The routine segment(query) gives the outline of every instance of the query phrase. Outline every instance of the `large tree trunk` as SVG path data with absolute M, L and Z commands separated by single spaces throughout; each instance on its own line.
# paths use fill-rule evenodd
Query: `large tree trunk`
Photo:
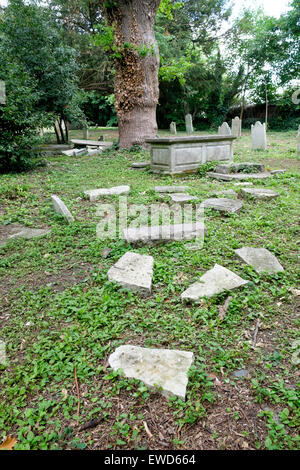
M 157 133 L 156 110 L 159 95 L 158 80 L 159 55 L 154 33 L 154 22 L 160 0 L 120 0 L 109 3 L 113 6 L 108 7 L 109 2 L 101 2 L 103 12 L 110 26 L 114 27 L 115 37 L 114 44 L 117 50 L 115 67 L 116 71 L 114 88 L 116 101 L 115 106 L 118 119 L 120 144 L 120 148 L 129 148 L 136 144 L 145 146 L 145 139 L 155 137 Z

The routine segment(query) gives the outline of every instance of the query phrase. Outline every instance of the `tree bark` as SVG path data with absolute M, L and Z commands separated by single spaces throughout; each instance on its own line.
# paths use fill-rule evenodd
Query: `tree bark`
M 120 0 L 109 2 L 100 2 L 104 14 L 108 23 L 114 30 L 115 62 L 115 79 L 114 88 L 116 101 L 115 106 L 118 119 L 120 148 L 129 148 L 135 144 L 145 146 L 145 138 L 154 138 L 157 134 L 156 110 L 159 94 L 158 79 L 159 55 L 154 33 L 154 22 L 160 0 Z

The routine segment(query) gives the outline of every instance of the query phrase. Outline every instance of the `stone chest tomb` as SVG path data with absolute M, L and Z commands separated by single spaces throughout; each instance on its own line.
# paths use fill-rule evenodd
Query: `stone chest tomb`
M 210 136 L 191 136 L 164 138 L 147 139 L 146 142 L 151 145 L 151 170 L 155 173 L 171 174 L 194 173 L 198 171 L 199 166 L 211 161 L 224 161 L 233 162 L 233 142 L 237 137 L 229 135 L 212 135 Z

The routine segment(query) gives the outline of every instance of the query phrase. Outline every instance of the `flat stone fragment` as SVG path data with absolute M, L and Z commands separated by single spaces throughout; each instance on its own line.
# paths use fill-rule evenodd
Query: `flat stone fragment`
M 123 229 L 123 236 L 127 243 L 135 245 L 144 245 L 142 244 L 154 245 L 160 243 L 166 243 L 174 241 L 192 240 L 198 237 L 203 237 L 206 230 L 205 225 L 201 222 L 195 222 L 191 223 L 169 225 L 151 226 L 143 226 L 136 228 Z
M 108 188 L 102 188 L 84 191 L 84 194 L 89 197 L 90 201 L 93 202 L 97 200 L 102 196 L 118 195 L 125 194 L 129 194 L 130 190 L 130 186 L 124 185 L 125 186 L 120 186 Z
M 278 174 L 282 174 L 286 173 L 286 170 L 284 169 L 278 169 L 276 170 L 271 170 L 271 174 L 274 175 Z
M 223 195 L 237 197 L 237 193 L 232 189 L 229 189 L 225 190 L 225 189 L 221 191 L 213 191 L 211 192 L 211 196 L 216 196 Z
M 238 370 L 234 372 L 234 376 L 237 378 L 245 377 L 249 376 L 249 372 L 247 370 L 243 369 L 239 370 Z
M 253 198 L 261 200 L 269 200 L 277 198 L 281 197 L 280 196 L 279 194 L 272 190 L 263 188 L 241 188 L 240 191 L 240 196 L 244 198 Z
M 188 194 L 176 193 L 170 195 L 171 200 L 176 203 L 182 203 L 191 201 L 196 200 L 198 201 L 198 199 L 196 196 L 192 196 Z
M 136 162 L 132 163 L 131 168 L 136 169 L 138 169 L 150 167 L 151 161 L 146 161 L 142 162 Z
M 0 247 L 5 246 L 8 240 L 18 238 L 30 239 L 38 237 L 45 236 L 52 231 L 49 229 L 36 229 L 17 224 L 11 224 L 4 227 L 0 227 Z
M 233 163 L 217 165 L 215 168 L 215 172 L 224 174 L 241 173 L 245 172 L 250 173 L 251 170 L 254 173 L 260 173 L 265 171 L 265 167 L 263 164 L 257 163 L 246 162 L 242 163 Z
M 193 284 L 185 291 L 181 295 L 181 299 L 184 301 L 196 302 L 200 299 L 204 297 L 212 297 L 212 296 L 228 290 L 232 290 L 248 283 L 249 281 L 243 279 L 231 271 L 215 263 L 215 267 L 208 271 L 201 277 L 199 281 Z
M 61 215 L 65 218 L 68 223 L 72 222 L 75 220 L 74 218 L 66 206 L 57 195 L 52 195 L 51 198 L 54 210 L 55 210 L 55 212 Z
M 207 175 L 208 177 L 220 180 L 226 181 L 237 180 L 258 179 L 264 179 L 268 178 L 272 176 L 270 172 L 252 173 L 246 174 L 248 173 L 238 173 L 226 174 L 214 172 L 208 172 Z
M 242 202 L 243 201 L 226 198 L 211 198 L 205 200 L 200 204 L 204 206 L 204 208 L 210 208 L 223 212 L 232 213 L 236 213 L 240 211 L 243 206 Z
M 188 188 L 187 186 L 156 186 L 155 188 L 155 192 L 162 193 L 182 193 L 189 189 Z
M 122 369 L 126 377 L 136 379 L 141 381 L 149 388 L 160 387 L 162 395 L 168 398 L 173 395 L 185 400 L 186 393 L 186 389 L 188 382 L 188 371 L 194 361 L 194 356 L 192 352 L 176 350 L 144 348 L 130 345 L 124 345 L 117 348 L 114 353 L 110 355 L 108 361 L 111 367 L 115 370 Z
M 154 261 L 153 257 L 132 252 L 128 252 L 123 255 L 113 267 L 109 269 L 108 274 L 109 280 L 115 281 L 123 287 L 125 287 L 133 291 L 137 291 L 144 295 L 150 295 L 152 287 L 153 267 Z
M 257 273 L 266 272 L 272 274 L 284 271 L 284 269 L 278 261 L 276 257 L 268 250 L 264 248 L 243 247 L 243 248 L 235 250 L 235 253 L 247 264 L 253 267 Z

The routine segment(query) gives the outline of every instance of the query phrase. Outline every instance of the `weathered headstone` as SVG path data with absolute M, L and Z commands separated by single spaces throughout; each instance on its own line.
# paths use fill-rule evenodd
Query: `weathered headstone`
M 134 378 L 141 381 L 150 388 L 159 387 L 163 396 L 168 397 L 174 395 L 184 400 L 186 393 L 186 387 L 188 383 L 188 371 L 194 360 L 194 356 L 192 352 L 176 350 L 160 349 L 152 349 L 129 345 L 124 345 L 117 348 L 113 354 L 111 354 L 108 360 L 110 366 L 116 371 L 121 369 L 127 378 Z
M 137 291 L 143 295 L 150 295 L 152 287 L 153 267 L 154 260 L 152 256 L 143 255 L 132 252 L 126 252 L 108 272 L 108 278 L 127 288 L 133 291 Z
M 54 209 L 56 213 L 63 216 L 68 223 L 73 222 L 74 220 L 74 218 L 70 212 L 62 201 L 58 196 L 54 195 L 52 195 L 51 198 L 53 206 Z
M 6 102 L 6 90 L 5 83 L 4 81 L 0 81 L 0 104 L 5 104 Z
M 278 261 L 276 257 L 267 249 L 261 248 L 243 247 L 243 248 L 235 250 L 235 253 L 247 264 L 251 266 L 259 273 L 263 272 L 267 272 L 271 274 L 284 271 L 284 269 Z
M 193 129 L 193 125 L 192 118 L 191 114 L 187 114 L 185 117 L 185 121 L 186 129 L 187 134 L 189 135 L 193 134 L 194 130 Z
M 171 134 L 176 135 L 177 133 L 176 124 L 175 122 L 171 122 L 170 126 L 170 130 Z
M 262 122 L 258 121 L 254 124 L 256 125 L 251 125 L 251 129 L 252 145 L 253 150 L 267 150 L 266 130 L 266 126 L 265 123 L 261 124 L 261 123 Z
M 130 190 L 130 186 L 124 185 L 125 186 L 120 186 L 108 188 L 102 188 L 84 191 L 84 194 L 89 198 L 91 202 L 93 202 L 100 198 L 101 196 L 120 195 L 125 194 L 129 194 Z
M 236 136 L 237 137 L 241 137 L 241 123 L 242 125 L 240 118 L 236 116 L 233 120 L 232 118 L 232 127 L 231 131 L 232 135 Z
M 201 277 L 199 281 L 191 285 L 187 290 L 182 293 L 181 298 L 184 301 L 196 302 L 200 299 L 204 297 L 212 297 L 212 296 L 228 290 L 232 290 L 248 283 L 249 281 L 243 279 L 231 271 L 217 264 L 215 264 L 214 268 L 213 268 L 207 272 Z
M 222 125 L 218 127 L 218 134 L 221 135 L 231 135 L 231 130 L 227 122 L 223 122 L 223 124 Z

